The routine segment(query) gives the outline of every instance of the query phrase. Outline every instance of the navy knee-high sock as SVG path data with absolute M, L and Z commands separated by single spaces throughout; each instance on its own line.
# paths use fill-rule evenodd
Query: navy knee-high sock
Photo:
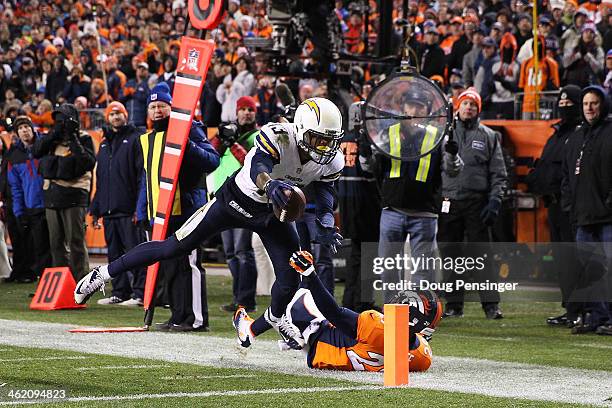
M 114 278 L 127 271 L 137 268 L 141 268 L 150 265 L 159 261 L 175 257 L 184 252 L 175 236 L 174 235 L 163 241 L 151 241 L 140 244 L 119 258 L 109 264 L 108 269 L 109 275 Z
M 334 298 L 326 288 L 316 273 L 312 274 L 304 278 L 305 287 L 309 289 L 313 297 L 315 303 L 317 307 L 326 319 L 345 334 L 350 337 L 355 338 L 357 334 L 357 326 L 359 314 L 350 309 L 344 308 L 339 306 Z

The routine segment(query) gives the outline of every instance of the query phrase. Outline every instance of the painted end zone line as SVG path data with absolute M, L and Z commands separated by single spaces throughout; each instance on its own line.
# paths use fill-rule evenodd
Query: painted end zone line
M 57 403 L 74 402 L 97 401 L 141 400 L 150 399 L 177 398 L 200 398 L 222 396 L 237 396 L 244 395 L 296 393 L 301 394 L 306 393 L 329 392 L 355 391 L 370 390 L 378 390 L 391 389 L 396 387 L 368 386 L 358 386 L 356 387 L 317 387 L 297 389 L 292 388 L 290 389 L 271 389 L 232 391 L 215 391 L 195 393 L 181 393 L 147 394 L 124 395 L 91 397 L 74 397 L 52 400 L 46 399 L 19 401 L 12 402 L 8 401 L 4 401 L 0 402 L 0 406 L 13 405 L 27 405 L 45 403 Z

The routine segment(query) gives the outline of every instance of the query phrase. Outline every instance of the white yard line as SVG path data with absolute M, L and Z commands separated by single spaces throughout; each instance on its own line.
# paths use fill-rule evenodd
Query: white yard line
M 247 350 L 239 348 L 234 339 L 176 333 L 145 332 L 141 333 L 67 333 L 73 326 L 61 324 L 0 320 L 1 327 L 0 344 L 17 346 L 58 349 L 135 358 L 144 358 L 168 362 L 186 363 L 224 368 L 242 368 L 290 374 L 333 378 L 360 383 L 380 385 L 383 377 L 378 373 L 326 371 L 307 369 L 303 352 L 280 352 L 275 341 L 257 341 Z M 435 356 L 435 341 L 433 347 L 434 357 L 432 366 L 427 373 L 410 373 L 411 387 L 515 398 L 612 406 L 612 402 L 604 400 L 612 396 L 612 376 L 608 371 L 588 370 L 494 361 L 479 359 Z
M 170 366 L 166 365 L 127 365 L 125 366 L 104 366 L 82 367 L 78 367 L 73 369 L 76 371 L 94 371 L 108 369 L 112 370 L 127 369 L 137 369 L 162 368 L 166 368 Z
M 51 356 L 49 357 L 30 357 L 18 358 L 0 359 L 0 362 L 13 362 L 36 361 L 42 361 L 63 360 L 81 360 L 90 359 L 93 357 L 83 356 L 59 356 L 55 357 Z
M 103 401 L 138 400 L 155 399 L 178 398 L 201 398 L 222 396 L 223 397 L 264 394 L 264 395 L 275 394 L 299 394 L 329 392 L 357 391 L 362 390 L 381 390 L 382 386 L 370 386 L 336 387 L 289 388 L 281 388 L 253 390 L 215 391 L 192 393 L 183 393 L 143 394 L 123 395 L 92 397 L 71 397 L 63 399 L 47 400 L 33 400 L 10 402 L 0 402 L 0 406 L 5 405 L 27 405 L 45 403 L 45 404 L 54 403 L 79 402 Z
M 167 376 L 159 378 L 162 380 L 168 380 L 172 381 L 181 380 L 206 379 L 219 379 L 242 378 L 254 378 L 258 376 L 251 374 L 236 374 L 234 375 L 207 375 L 185 376 Z

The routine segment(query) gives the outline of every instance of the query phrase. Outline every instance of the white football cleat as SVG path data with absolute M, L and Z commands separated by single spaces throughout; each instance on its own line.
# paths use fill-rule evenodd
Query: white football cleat
M 96 267 L 77 283 L 74 293 L 74 299 L 77 304 L 83 304 L 98 290 L 102 290 L 104 293 L 105 282 L 109 281 L 110 277 L 106 271 L 103 271 L 101 267 Z
M 286 314 L 279 318 L 272 315 L 270 308 L 268 308 L 264 313 L 264 317 L 269 324 L 277 330 L 283 340 L 291 349 L 300 350 L 304 347 L 305 341 L 300 331 L 291 321 Z
M 244 348 L 248 348 L 252 343 L 255 337 L 252 332 L 251 327 L 254 320 L 248 315 L 246 311 L 243 307 L 239 307 L 236 311 L 233 320 L 233 324 L 236 330 L 238 344 Z

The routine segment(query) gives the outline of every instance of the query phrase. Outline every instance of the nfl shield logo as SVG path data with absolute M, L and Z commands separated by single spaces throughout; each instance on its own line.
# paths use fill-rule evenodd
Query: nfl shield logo
M 198 72 L 198 67 L 200 55 L 200 51 L 196 49 L 192 49 L 188 51 L 187 69 Z

